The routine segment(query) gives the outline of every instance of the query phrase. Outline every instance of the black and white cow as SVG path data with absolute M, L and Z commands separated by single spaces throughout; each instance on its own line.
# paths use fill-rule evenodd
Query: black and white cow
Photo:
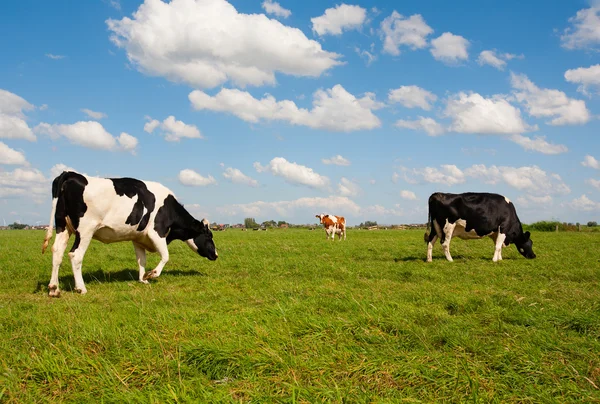
M 206 220 L 199 221 L 192 217 L 182 205 L 178 203 L 171 191 L 157 182 L 142 181 L 130 178 L 104 178 L 90 177 L 74 172 L 64 172 L 54 179 L 52 186 L 52 210 L 49 225 L 42 249 L 42 254 L 46 249 L 53 233 L 53 223 L 56 222 L 56 237 L 52 248 L 53 262 L 51 279 L 48 287 L 50 296 L 56 297 L 60 295 L 58 277 L 60 265 L 71 234 L 75 234 L 75 241 L 69 253 L 75 282 L 75 291 L 83 294 L 87 292 L 82 275 L 82 263 L 84 255 L 92 239 L 107 243 L 123 241 L 133 241 L 139 269 L 139 282 L 148 283 L 147 279 L 159 277 L 169 259 L 168 244 L 175 239 L 185 241 L 191 249 L 210 260 L 216 260 L 218 256 L 213 240 L 213 235 Z M 159 252 L 161 260 L 154 270 L 145 274 L 146 251 Z
M 513 203 L 507 198 L 498 194 L 486 193 L 465 193 L 461 194 L 435 193 L 429 197 L 429 218 L 428 227 L 429 233 L 425 232 L 425 241 L 428 245 L 427 252 L 427 262 L 431 262 L 433 246 L 439 236 L 447 261 L 453 261 L 450 252 L 450 242 L 453 236 L 465 239 L 476 239 L 488 236 L 495 242 L 494 263 L 502 259 L 501 249 L 513 243 L 524 257 L 532 259 L 536 257 L 532 249 L 533 243 L 528 232 L 523 232 L 521 223 L 518 217 Z

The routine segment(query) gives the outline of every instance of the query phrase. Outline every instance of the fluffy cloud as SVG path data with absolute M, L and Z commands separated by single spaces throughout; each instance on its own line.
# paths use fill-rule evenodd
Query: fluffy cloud
M 351 181 L 344 177 L 342 177 L 338 186 L 338 193 L 342 196 L 354 197 L 359 195 L 362 191 L 359 185 Z
M 32 110 L 35 107 L 19 96 L 8 91 L 0 89 L 0 138 L 17 139 L 23 139 L 31 141 L 35 141 L 36 137 L 31 130 L 25 120 L 24 111 Z
M 349 160 L 340 155 L 336 155 L 328 159 L 323 159 L 321 160 L 323 164 L 329 165 L 348 166 L 351 164 Z
M 445 115 L 453 120 L 449 130 L 461 133 L 478 134 L 497 134 L 504 135 L 519 134 L 534 129 L 525 123 L 521 117 L 520 110 L 512 105 L 503 97 L 499 96 L 495 96 L 491 98 L 485 98 L 479 94 L 475 93 L 468 94 L 461 92 L 455 96 L 448 99 L 445 111 Z
M 160 121 L 146 117 L 151 120 L 144 125 L 144 131 L 151 134 L 156 128 L 160 128 L 162 131 L 161 135 L 164 136 L 166 141 L 177 142 L 184 138 L 195 138 L 202 139 L 203 137 L 200 131 L 195 125 L 186 124 L 183 122 L 178 120 L 173 116 L 169 116 L 161 123 Z
M 564 75 L 566 81 L 580 84 L 578 91 L 586 95 L 590 95 L 590 89 L 596 89 L 600 88 L 600 64 L 598 64 L 585 68 L 581 67 L 579 68 L 567 70 Z
M 572 26 L 566 29 L 561 37 L 562 46 L 567 49 L 593 49 L 596 45 L 600 44 L 600 7 L 595 6 L 587 9 L 583 9 L 578 11 L 575 16 L 570 18 L 569 21 Z
M 49 197 L 51 191 L 49 182 L 42 173 L 42 172 L 36 169 L 26 169 L 18 168 L 13 171 L 0 171 L 0 198 L 6 198 L 26 196 L 39 202 L 43 196 Z
M 239 169 L 228 167 L 223 173 L 223 177 L 232 182 L 232 183 L 241 184 L 247 185 L 252 187 L 256 187 L 259 185 L 258 181 L 242 173 Z
M 388 100 L 393 103 L 399 103 L 405 107 L 409 108 L 413 108 L 417 107 L 428 111 L 431 109 L 432 105 L 437 99 L 436 95 L 426 90 L 414 85 L 402 86 L 397 89 L 390 90 L 388 96 Z
M 439 37 L 431 41 L 431 47 L 430 51 L 434 58 L 437 60 L 447 64 L 456 64 L 461 61 L 468 59 L 468 53 L 467 49 L 469 45 L 469 41 L 463 37 L 458 35 L 455 35 L 449 32 L 445 32 Z
M 488 167 L 484 165 L 474 165 L 464 170 L 464 174 L 468 177 L 478 179 L 488 184 L 495 184 L 502 182 L 512 187 L 529 193 L 533 195 L 541 196 L 558 194 L 562 195 L 570 193 L 570 189 L 562 180 L 559 174 L 549 173 L 536 166 L 510 167 L 502 166 L 498 167 L 494 165 Z
M 518 144 L 526 150 L 536 151 L 544 154 L 551 155 L 563 153 L 567 152 L 568 150 L 567 146 L 558 144 L 553 144 L 546 141 L 545 137 L 539 136 L 534 137 L 533 139 L 519 134 L 517 134 L 510 136 L 510 140 Z
M 430 136 L 437 136 L 443 134 L 445 131 L 442 125 L 441 125 L 432 118 L 427 118 L 419 116 L 417 120 L 410 121 L 408 120 L 398 120 L 395 124 L 396 127 L 422 131 L 426 132 Z
M 55 60 L 59 60 L 65 58 L 65 56 L 63 55 L 59 55 L 48 53 L 44 55 L 51 59 Z
M 223 89 L 213 97 L 197 89 L 188 95 L 195 110 L 207 110 L 232 113 L 246 122 L 257 123 L 262 120 L 269 121 L 281 120 L 294 125 L 308 126 L 312 128 L 346 132 L 371 129 L 378 127 L 382 124 L 372 111 L 383 106 L 376 101 L 373 93 L 366 93 L 363 98 L 357 98 L 348 92 L 339 84 L 328 90 L 317 90 L 313 96 L 313 108 L 309 110 L 300 108 L 292 101 L 288 100 L 278 101 L 270 94 L 259 100 L 253 97 L 250 93 L 236 89 Z
M 53 140 L 63 137 L 72 143 L 88 148 L 104 150 L 121 150 L 134 152 L 137 145 L 137 139 L 125 133 L 116 138 L 111 135 L 101 124 L 95 121 L 82 121 L 72 124 L 55 124 L 41 123 L 33 129 L 38 133 L 48 134 Z
M 171 81 L 187 83 L 194 87 L 213 88 L 230 80 L 240 86 L 250 85 L 257 86 L 276 83 L 275 73 L 280 72 L 288 75 L 317 77 L 340 63 L 340 54 L 324 51 L 317 41 L 309 40 L 301 30 L 287 26 L 262 14 L 241 14 L 227 0 L 205 0 L 201 1 L 175 0 L 168 3 L 154 0 L 146 0 L 130 18 L 126 17 L 120 20 L 107 19 L 108 29 L 112 32 L 111 41 L 117 46 L 124 49 L 131 64 L 145 74 L 165 77 Z
M 592 156 L 590 155 L 586 155 L 581 163 L 582 166 L 591 168 L 596 169 L 600 169 L 600 161 L 599 161 Z
M 600 190 L 600 180 L 598 180 L 590 178 L 585 181 L 586 183 L 599 190 Z
M 321 189 L 326 188 L 329 184 L 329 179 L 325 176 L 320 175 L 312 170 L 314 169 L 296 163 L 289 162 L 284 158 L 280 157 L 276 157 L 266 166 L 262 166 L 258 161 L 253 164 L 258 173 L 269 172 L 273 175 L 282 177 L 287 182 L 294 185 L 304 185 L 312 188 Z
M 538 197 L 538 196 L 529 195 L 525 195 L 517 198 L 517 202 L 520 207 L 527 208 L 534 207 L 539 209 L 540 206 L 548 206 L 552 204 L 553 200 L 552 196 L 548 195 Z
M 401 191 L 400 192 L 400 197 L 407 200 L 417 200 L 417 198 L 416 194 L 412 191 L 407 190 L 403 190 Z
M 77 170 L 62 163 L 58 163 L 51 168 L 50 172 L 51 178 L 54 178 L 61 174 L 64 171 L 72 171 L 77 172 Z
M 421 15 L 416 14 L 406 18 L 394 10 L 391 15 L 384 19 L 381 25 L 381 32 L 384 43 L 384 52 L 397 56 L 400 54 L 400 47 L 405 46 L 414 50 L 427 47 L 427 36 L 433 32 L 432 28 L 428 26 Z
M 518 56 L 514 54 L 507 53 L 501 54 L 497 53 L 496 50 L 483 50 L 480 54 L 477 60 L 479 65 L 489 65 L 499 70 L 504 70 L 508 61 L 517 58 L 523 58 L 523 56 Z
M 314 33 L 315 32 L 320 36 L 328 34 L 339 35 L 344 31 L 361 28 L 366 18 L 366 10 L 359 6 L 342 4 L 332 8 L 327 8 L 322 16 L 311 18 Z
M 215 178 L 210 175 L 207 177 L 205 177 L 191 169 L 185 169 L 180 171 L 178 178 L 181 184 L 188 186 L 204 186 L 213 185 L 217 184 Z
M 21 165 L 28 166 L 29 164 L 26 159 L 24 154 L 7 146 L 4 142 L 0 142 L 0 164 L 9 165 Z
M 587 123 L 591 118 L 584 101 L 572 99 L 566 96 L 564 92 L 557 90 L 539 88 L 526 77 L 528 76 L 511 73 L 511 84 L 514 90 L 514 94 L 517 100 L 526 106 L 529 115 L 536 117 L 547 117 L 552 118 L 548 123 L 552 125 L 581 124 Z
M 88 117 L 92 119 L 99 120 L 107 117 L 107 114 L 100 112 L 95 111 L 88 109 L 84 108 L 80 110 L 85 113 Z
M 596 202 L 590 199 L 584 194 L 580 197 L 575 199 L 568 203 L 568 206 L 575 210 L 582 211 L 600 211 L 600 202 Z
M 421 182 L 444 184 L 451 186 L 465 182 L 465 173 L 455 165 L 441 165 L 441 169 L 433 167 L 417 168 L 409 169 L 402 166 L 402 170 L 404 173 L 404 179 L 408 182 L 413 184 Z
M 284 8 L 277 2 L 270 0 L 266 0 L 262 2 L 262 7 L 267 14 L 272 14 L 278 17 L 284 18 L 288 18 L 292 14 L 290 10 Z

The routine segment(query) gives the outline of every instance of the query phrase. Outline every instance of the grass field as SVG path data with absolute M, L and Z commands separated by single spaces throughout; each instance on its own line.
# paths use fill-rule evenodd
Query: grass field
M 503 252 L 504 261 L 492 264 L 493 246 L 491 240 L 452 241 L 453 264 L 445 261 L 439 243 L 434 250 L 434 263 L 425 263 L 426 248 L 422 231 L 348 231 L 347 242 L 326 243 L 324 232 L 291 229 L 262 232 L 225 231 L 214 234 L 220 257 L 215 263 L 196 256 L 180 241 L 170 245 L 171 260 L 162 275 L 149 285 L 138 284 L 134 250 L 130 243 L 107 245 L 93 242 L 84 260 L 83 269 L 88 295 L 73 294 L 73 276 L 67 256 L 60 273 L 61 299 L 46 297 L 51 270 L 51 254 L 41 255 L 42 231 L 0 231 L 0 402 L 311 402 L 504 402 L 535 403 L 600 402 L 600 233 L 532 233 L 537 260 L 525 260 L 512 246 Z M 159 256 L 149 255 L 148 269 L 157 264 Z

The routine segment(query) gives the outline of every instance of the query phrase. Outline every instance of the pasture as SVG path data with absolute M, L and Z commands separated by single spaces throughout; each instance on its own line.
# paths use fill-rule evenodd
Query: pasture
M 72 294 L 73 276 L 67 256 L 60 271 L 61 299 L 46 296 L 51 270 L 51 253 L 40 255 L 44 231 L 0 231 L 0 402 L 311 402 L 600 402 L 600 233 L 532 233 L 537 260 L 525 260 L 512 245 L 503 252 L 504 261 L 492 264 L 493 244 L 490 240 L 452 240 L 453 263 L 446 262 L 439 244 L 434 249 L 433 263 L 425 263 L 426 248 L 422 231 L 348 231 L 347 242 L 325 242 L 325 232 L 289 229 L 259 232 L 232 230 L 213 233 L 220 257 L 214 263 L 194 255 L 182 241 L 170 244 L 170 261 L 160 277 L 149 285 L 138 284 L 135 254 L 131 243 L 106 245 L 93 241 L 82 264 L 88 295 Z M 159 257 L 150 253 L 147 268 L 154 268 Z

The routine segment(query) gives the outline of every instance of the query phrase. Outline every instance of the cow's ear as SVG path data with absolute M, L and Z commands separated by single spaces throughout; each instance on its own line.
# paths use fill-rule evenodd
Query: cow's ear
M 527 230 L 524 234 L 525 240 L 528 240 L 530 237 L 530 232 L 528 231 Z

